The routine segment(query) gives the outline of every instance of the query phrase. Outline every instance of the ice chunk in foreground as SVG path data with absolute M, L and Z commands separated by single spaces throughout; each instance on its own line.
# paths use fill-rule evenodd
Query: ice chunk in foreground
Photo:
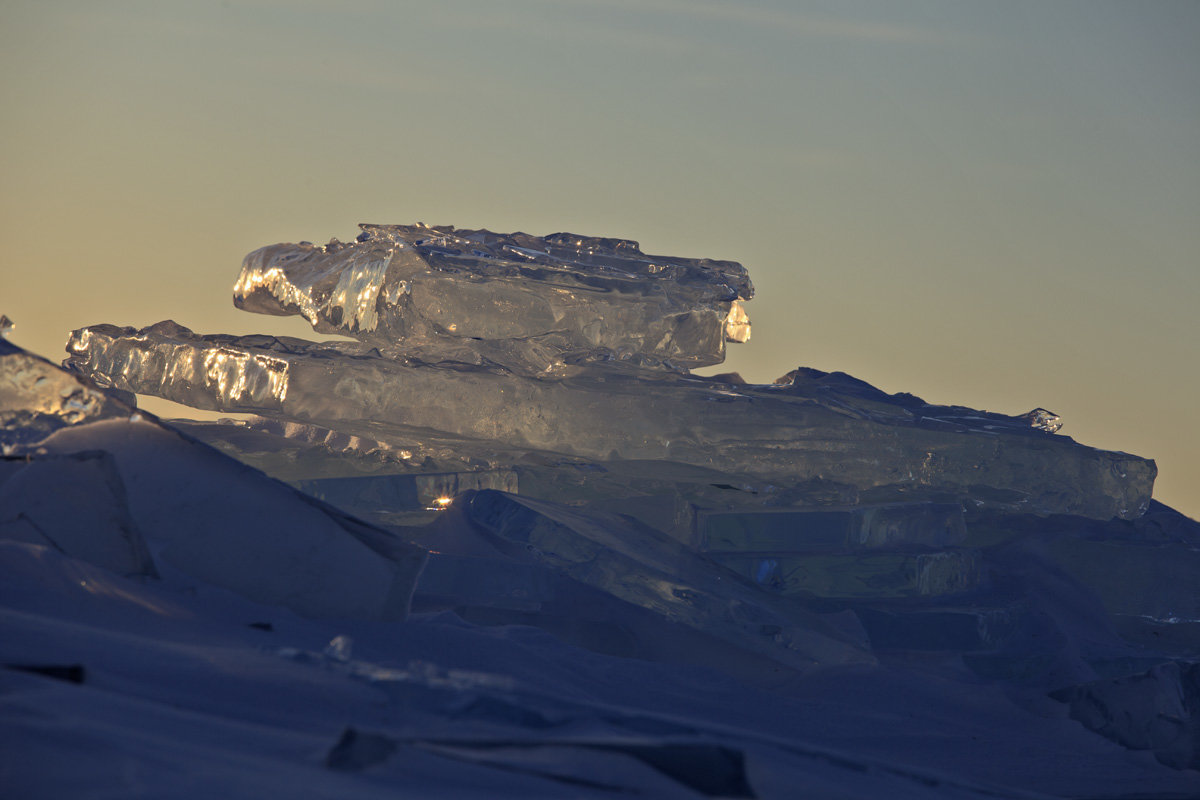
M 318 617 L 345 616 L 404 619 L 425 551 L 383 530 L 357 520 L 164 425 L 149 414 L 140 413 L 90 382 L 0 339 L 0 442 L 23 458 L 8 458 L 0 466 L 0 524 L 0 535 L 44 544 L 122 573 L 153 574 L 148 548 L 158 563 L 261 602 L 286 606 L 303 615 Z
M 336 511 L 201 444 L 147 420 L 109 420 L 57 431 L 39 445 L 51 454 L 102 449 L 114 455 L 138 525 L 155 548 L 156 558 L 199 580 L 225 587 L 257 602 L 284 605 L 304 616 L 404 619 L 425 551 Z
M 865 502 L 884 502 L 898 498 L 953 499 L 1039 513 L 1071 513 L 1098 518 L 1138 517 L 1147 507 L 1156 470 L 1154 462 L 1131 455 L 1097 450 L 1031 427 L 1026 420 L 957 407 L 932 406 L 911 395 L 889 395 L 849 376 L 797 369 L 785 384 L 737 386 L 663 372 L 592 369 L 562 380 L 539 380 L 461 365 L 414 364 L 380 357 L 355 343 L 315 344 L 263 336 L 202 336 L 166 321 L 139 331 L 104 324 L 76 331 L 68 342 L 69 366 L 117 388 L 155 395 L 199 408 L 247 412 L 317 425 L 378 440 L 418 441 L 491 450 L 501 462 L 534 450 L 598 460 L 668 460 L 794 483 L 810 479 L 830 480 L 876 493 Z
M 49 546 L 66 554 L 123 575 L 154 575 L 156 571 L 145 542 L 128 508 L 125 489 L 112 455 L 94 450 L 60 455 L 35 455 L 0 458 L 0 537 Z
M 272 245 L 248 254 L 234 289 L 234 304 L 249 311 L 277 315 L 300 314 L 320 332 L 353 336 L 385 351 L 432 361 L 496 364 L 523 374 L 542 374 L 569 363 L 630 358 L 644 365 L 668 362 L 685 368 L 721 363 L 725 341 L 745 342 L 750 336 L 749 319 L 738 301 L 751 299 L 754 291 L 744 267 L 734 262 L 643 255 L 636 242 L 559 233 L 544 237 L 418 225 L 362 225 L 363 232 L 354 243 Z

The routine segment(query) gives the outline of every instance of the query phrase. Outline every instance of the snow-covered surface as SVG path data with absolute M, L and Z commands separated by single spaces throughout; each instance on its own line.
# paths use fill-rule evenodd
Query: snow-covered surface
M 1 672 L 5 746 L 0 751 L 5 785 L 13 797 L 383 797 L 612 796 L 615 787 L 666 798 L 721 794 L 687 787 L 687 779 L 728 787 L 741 778 L 757 797 L 952 798 L 1040 796 L 1185 796 L 1199 787 L 1196 773 L 1168 770 L 1146 752 L 1127 751 L 1068 720 L 1065 706 L 1031 695 L 1013 697 L 943 661 L 898 668 L 856 667 L 756 690 L 710 671 L 602 656 L 561 644 L 545 633 L 524 626 L 477 627 L 447 613 L 418 615 L 403 623 L 304 620 L 279 607 L 257 605 L 217 589 L 184 590 L 173 582 L 132 581 L 34 545 L 6 542 L 1 546 L 4 664 L 82 665 L 82 684 L 9 669 Z M 362 754 L 362 768 L 331 768 L 326 762 L 347 728 L 387 738 L 387 754 Z M 665 774 L 631 751 L 677 747 Z M 721 748 L 729 765 L 723 770 L 712 764 L 712 748 Z M 352 641 L 349 656 L 329 644 Z

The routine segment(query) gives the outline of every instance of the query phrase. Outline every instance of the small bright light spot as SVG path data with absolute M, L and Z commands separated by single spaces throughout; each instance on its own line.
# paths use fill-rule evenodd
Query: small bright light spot
M 453 502 L 453 498 L 447 496 L 443 496 L 436 499 L 435 502 L 438 507 L 443 508 L 447 507 Z

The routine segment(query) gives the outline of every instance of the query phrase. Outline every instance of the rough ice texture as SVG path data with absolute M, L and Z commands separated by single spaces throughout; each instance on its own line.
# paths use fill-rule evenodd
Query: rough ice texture
M 432 362 L 448 361 L 503 367 L 515 372 L 534 375 L 561 372 L 566 364 L 625 359 L 643 366 L 701 367 L 723 361 L 725 341 L 745 342 L 750 336 L 749 320 L 738 300 L 750 300 L 754 291 L 745 269 L 735 262 L 643 255 L 635 241 L 560 233 L 544 237 L 417 225 L 362 225 L 363 232 L 354 243 L 272 245 L 248 254 L 233 292 L 237 307 L 264 314 L 304 316 L 319 332 L 352 336 L 389 354 L 400 354 Z
M 10 452 L 22 444 L 40 439 L 53 430 L 89 420 L 116 417 L 127 417 L 136 411 L 135 401 L 132 395 L 119 396 L 119 392 L 102 390 L 83 376 L 66 372 L 47 360 L 26 351 L 0 337 L 0 451 Z
M 199 408 L 246 412 L 301 421 L 379 440 L 455 442 L 500 453 L 545 451 L 601 461 L 615 459 L 668 460 L 788 481 L 820 478 L 872 491 L 884 486 L 929 500 L 943 496 L 1038 513 L 1070 513 L 1099 518 L 1139 516 L 1147 508 L 1156 471 L 1153 461 L 1126 454 L 1096 450 L 1030 426 L 1029 419 L 927 404 L 913 395 L 888 395 L 850 376 L 800 368 L 771 386 L 738 386 L 663 372 L 589 370 L 563 380 L 533 380 L 492 370 L 446 365 L 419 365 L 377 357 L 353 343 L 320 345 L 269 337 L 199 336 L 169 321 L 139 331 L 103 325 L 75 331 L 68 344 L 69 366 L 115 388 L 156 395 Z

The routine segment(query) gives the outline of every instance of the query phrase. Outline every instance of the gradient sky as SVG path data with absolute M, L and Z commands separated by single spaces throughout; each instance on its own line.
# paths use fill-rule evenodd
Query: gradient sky
M 142 326 L 169 317 L 200 332 L 310 334 L 303 321 L 250 315 L 233 309 L 229 293 L 244 253 L 274 241 L 353 239 L 356 222 L 422 222 L 544 234 L 561 230 L 638 239 L 646 252 L 743 261 L 760 293 L 749 305 L 754 340 L 734 349 L 726 367 L 764 383 L 799 365 L 848 372 L 890 391 L 1013 414 L 1042 405 L 1064 416 L 1066 433 L 1082 443 L 1156 458 L 1160 467 L 1156 497 L 1200 518 L 1200 317 L 1200 2 L 721 2 L 717 0 L 441 0 L 437 3 L 269 0 L 215 2 L 0 0 L 0 234 L 0 310 L 18 322 L 12 340 L 56 360 L 70 329 L 101 321 Z

